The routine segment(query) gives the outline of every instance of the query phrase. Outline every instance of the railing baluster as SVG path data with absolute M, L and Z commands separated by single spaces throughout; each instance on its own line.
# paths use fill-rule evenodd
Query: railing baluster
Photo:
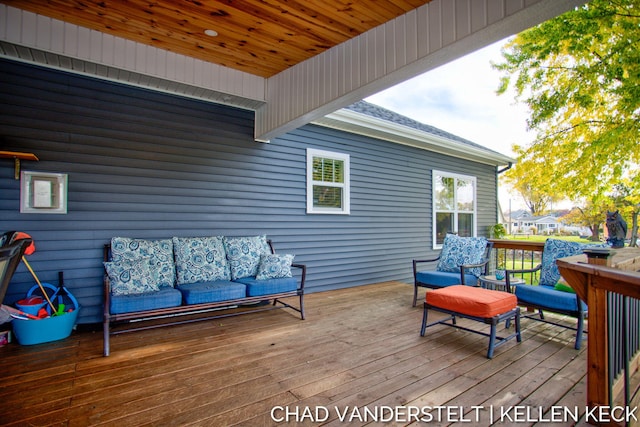
M 611 259 L 602 261 L 594 256 L 588 257 L 588 264 L 578 257 L 561 258 L 557 262 L 560 271 L 580 296 L 587 301 L 590 310 L 589 321 L 587 384 L 587 402 L 590 407 L 610 407 L 623 405 L 628 408 L 640 392 L 639 369 L 640 350 L 637 345 L 640 340 L 640 278 L 637 267 L 640 263 L 640 251 L 633 248 L 624 248 L 616 251 Z M 629 420 L 625 420 L 624 425 L 628 425 Z
M 630 297 L 627 293 L 630 289 L 624 280 L 637 281 L 636 279 L 623 276 L 624 289 L 618 287 L 610 288 L 602 301 L 608 305 L 608 319 L 599 319 L 605 327 L 604 333 L 608 335 L 608 345 L 603 356 L 592 360 L 604 360 L 608 356 L 609 363 L 607 368 L 601 370 L 607 374 L 598 380 L 602 388 L 588 388 L 588 403 L 606 404 L 610 405 L 621 404 L 628 406 L 637 399 L 640 392 L 640 360 L 640 300 L 637 296 L 637 292 Z M 502 262 L 506 268 L 516 270 L 534 268 L 540 263 L 544 242 L 538 242 L 492 239 L 494 250 L 491 266 L 494 270 Z M 534 284 L 539 282 L 539 273 L 533 274 L 518 274 L 517 277 Z M 604 393 L 608 386 L 609 402 L 602 402 L 597 397 L 602 389 Z M 588 377 L 593 383 L 597 370 L 588 366 Z M 607 285 L 600 280 L 590 285 L 601 289 Z M 603 341 L 589 339 L 590 352 L 594 342 Z M 597 322 L 596 318 L 590 320 Z
M 491 241 L 494 243 L 493 272 L 502 260 L 504 265 L 507 269 L 514 270 L 529 269 L 533 268 L 539 264 L 541 259 L 541 255 L 545 242 L 505 240 L 500 240 L 496 239 Z M 539 279 L 538 274 L 522 273 L 518 273 L 516 277 L 523 279 L 529 283 L 537 283 Z M 531 276 L 531 280 L 527 279 Z

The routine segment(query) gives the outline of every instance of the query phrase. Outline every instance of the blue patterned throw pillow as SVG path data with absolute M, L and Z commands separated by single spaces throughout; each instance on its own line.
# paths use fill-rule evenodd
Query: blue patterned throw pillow
M 173 247 L 173 243 L 171 239 L 152 240 L 115 237 L 111 241 L 111 245 L 112 261 L 117 262 L 124 260 L 135 260 L 141 258 L 147 258 L 159 273 L 159 286 L 174 286 L 175 282 L 175 273 Z
M 124 260 L 116 262 L 104 262 L 104 266 L 110 281 L 111 287 L 111 291 L 113 295 L 126 295 L 139 294 L 147 292 L 159 291 L 158 278 L 158 272 L 150 263 L 148 258 L 141 257 L 135 260 Z
M 461 237 L 454 234 L 447 234 L 445 238 L 437 267 L 437 271 L 452 272 L 460 272 L 460 265 L 467 264 L 477 264 L 483 261 L 483 256 L 485 252 L 487 243 L 487 239 L 483 237 Z M 476 268 L 469 271 L 474 275 L 479 276 L 482 269 Z
M 584 249 L 593 248 L 606 248 L 607 246 L 603 244 L 589 244 L 549 238 L 545 242 L 543 251 L 542 264 L 540 275 L 539 285 L 555 286 L 561 277 L 559 270 L 556 263 L 556 259 L 582 254 Z
M 173 237 L 173 241 L 176 263 L 177 283 L 181 285 L 184 284 L 220 280 L 230 280 L 230 272 L 229 265 L 227 261 L 222 237 L 207 237 L 187 238 Z
M 246 237 L 225 237 L 224 242 L 227 258 L 229 263 L 232 280 L 248 277 L 256 276 L 260 262 L 260 258 L 262 254 L 267 254 L 271 252 L 265 235 L 260 236 Z
M 280 278 L 292 277 L 291 265 L 295 255 L 285 254 L 281 255 L 277 254 L 262 254 L 256 275 L 256 279 L 261 280 Z

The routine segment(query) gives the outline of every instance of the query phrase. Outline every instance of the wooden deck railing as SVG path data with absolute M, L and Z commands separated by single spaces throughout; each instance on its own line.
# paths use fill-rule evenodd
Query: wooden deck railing
M 563 258 L 557 261 L 561 273 L 582 299 L 586 301 L 589 308 L 587 392 L 587 403 L 590 408 L 604 407 L 603 411 L 610 411 L 615 407 L 626 409 L 636 406 L 640 395 L 640 249 L 634 248 L 616 249 L 614 255 L 608 259 L 589 257 L 585 255 Z M 612 424 L 629 425 L 630 420 L 613 420 Z
M 498 266 L 502 266 L 506 269 L 510 270 L 527 269 L 533 268 L 541 263 L 541 257 L 544 245 L 544 242 L 524 241 L 496 239 L 492 239 L 493 245 L 493 250 L 489 268 L 492 273 Z M 528 283 L 537 283 L 539 277 L 535 274 Z
M 627 409 L 637 405 L 640 398 L 640 249 L 634 248 L 617 249 L 613 257 L 608 260 L 608 265 L 602 265 L 605 260 L 592 258 L 590 264 L 586 255 L 564 258 L 557 261 L 562 276 L 567 280 L 589 307 L 588 337 L 587 404 L 590 408 L 599 408 L 607 414 L 615 407 Z M 501 240 L 492 240 L 494 247 L 490 267 L 491 271 L 498 265 L 503 264 L 508 269 L 531 268 L 540 263 L 544 242 Z M 629 425 L 629 423 L 611 419 L 613 425 Z M 536 283 L 538 277 L 527 277 L 528 282 Z

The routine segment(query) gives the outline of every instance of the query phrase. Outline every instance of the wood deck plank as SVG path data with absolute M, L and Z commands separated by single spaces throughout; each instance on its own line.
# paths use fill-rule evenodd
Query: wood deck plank
M 463 414 L 470 415 L 473 406 L 527 405 L 532 408 L 548 408 L 554 405 L 585 406 L 586 350 L 574 351 L 571 331 L 523 319 L 523 343 L 512 340 L 497 349 L 492 360 L 485 358 L 489 338 L 444 326 L 430 327 L 425 338 L 419 335 L 423 308 L 411 307 L 412 287 L 396 281 L 306 296 L 307 320 L 302 321 L 284 309 L 113 336 L 111 357 L 102 357 L 102 336 L 100 332 L 75 332 L 66 340 L 35 346 L 23 346 L 13 343 L 0 349 L 0 397 L 3 403 L 0 425 L 64 425 L 71 426 L 174 425 L 267 426 L 283 424 L 272 420 L 272 408 L 279 406 L 294 408 L 328 408 L 329 416 L 321 423 L 306 419 L 293 423 L 300 426 L 343 425 L 336 411 L 393 406 L 445 405 L 462 407 Z M 406 425 L 412 423 L 355 419 L 350 425 Z M 465 319 L 458 320 L 465 326 L 486 331 L 488 326 Z M 431 421 L 430 425 L 471 425 L 467 423 Z M 475 425 L 489 425 L 486 414 Z
M 490 405 L 489 400 L 498 393 L 514 389 L 516 380 L 529 372 L 557 350 L 549 346 L 545 346 L 535 338 L 534 330 L 526 329 L 527 339 L 507 352 L 495 356 L 500 363 L 495 365 L 483 364 L 461 377 L 464 385 L 468 387 L 465 391 L 454 393 L 452 398 L 445 402 L 447 406 L 461 407 L 466 409 L 463 413 L 465 419 L 475 418 L 476 414 L 481 412 L 473 406 L 481 406 L 485 415 Z M 468 422 L 461 421 L 453 423 L 433 423 L 434 426 L 452 425 L 457 426 L 468 425 Z M 536 325 L 540 328 L 548 327 L 548 325 Z M 528 357 L 533 353 L 535 357 Z M 488 423 L 488 418 L 484 421 Z M 484 425 L 480 421 L 479 425 Z

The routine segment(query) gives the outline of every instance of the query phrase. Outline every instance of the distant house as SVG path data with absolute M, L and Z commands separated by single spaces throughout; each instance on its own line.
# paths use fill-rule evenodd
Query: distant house
M 510 220 L 511 234 L 541 234 L 545 235 L 558 234 L 564 227 L 563 223 L 554 215 L 537 216 L 533 216 L 528 212 L 523 210 L 519 210 L 513 212 L 506 217 Z
M 553 216 L 549 215 L 535 218 L 534 225 L 537 230 L 537 234 L 544 234 L 548 235 L 553 234 L 558 234 L 558 233 L 562 227 L 562 223 L 557 218 Z

